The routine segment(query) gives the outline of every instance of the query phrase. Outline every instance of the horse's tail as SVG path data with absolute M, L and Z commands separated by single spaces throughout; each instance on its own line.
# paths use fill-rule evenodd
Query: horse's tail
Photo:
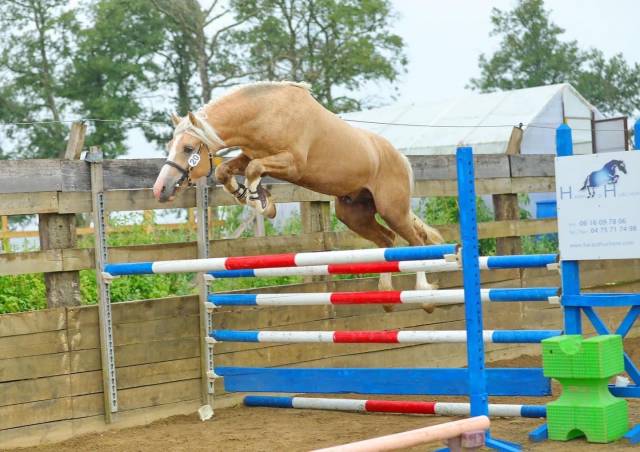
M 408 195 L 410 197 L 414 189 L 414 176 L 412 167 L 410 162 L 406 155 L 397 150 L 391 143 L 379 135 L 372 134 L 370 135 L 378 144 L 395 162 L 399 161 L 404 166 L 406 179 L 408 186 Z M 414 212 L 410 211 L 411 219 L 415 231 L 425 244 L 439 244 L 444 243 L 444 239 L 438 230 L 424 223 Z
M 586 176 L 588 177 L 586 178 L 584 184 L 582 188 L 580 188 L 580 191 L 584 191 L 588 187 L 589 181 L 590 176 Z
M 425 244 L 440 244 L 446 242 L 442 236 L 437 229 L 424 223 L 414 212 L 411 212 L 414 229 L 418 235 L 423 240 Z

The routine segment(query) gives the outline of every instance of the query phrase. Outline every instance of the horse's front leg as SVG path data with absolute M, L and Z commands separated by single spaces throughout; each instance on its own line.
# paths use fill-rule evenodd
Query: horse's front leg
M 242 154 L 225 162 L 224 162 L 216 167 L 215 174 L 216 180 L 223 185 L 224 190 L 234 196 L 237 202 L 241 204 L 246 204 L 248 191 L 245 185 L 238 182 L 235 176 L 244 173 L 246 168 L 251 161 L 246 155 Z
M 294 154 L 288 151 L 283 151 L 278 153 L 264 158 L 251 160 L 245 171 L 246 183 L 249 193 L 247 204 L 255 209 L 261 214 L 269 218 L 274 218 L 276 214 L 276 208 L 267 189 L 261 185 L 261 178 L 266 175 L 279 179 L 295 183 L 301 176 L 303 163 L 299 161 L 295 158 Z

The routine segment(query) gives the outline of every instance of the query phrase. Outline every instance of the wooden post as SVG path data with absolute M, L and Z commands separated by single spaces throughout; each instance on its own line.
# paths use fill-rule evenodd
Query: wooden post
M 300 209 L 302 230 L 304 234 L 329 231 L 330 227 L 330 202 L 320 201 L 311 201 L 309 202 L 300 202 Z M 331 276 L 318 276 L 316 277 L 304 277 L 304 282 L 320 281 L 331 282 Z M 326 243 L 323 239 L 323 250 L 326 250 Z M 327 290 L 329 290 L 328 283 L 327 285 Z
M 150 234 L 153 232 L 154 228 L 154 222 L 155 224 L 154 217 L 154 211 L 152 210 L 147 210 L 143 211 L 143 228 L 146 234 Z
M 75 214 L 62 214 L 52 213 L 50 214 L 39 214 L 39 227 L 40 250 L 76 248 L 77 243 Z M 48 273 L 44 274 L 47 297 L 47 304 L 49 308 L 65 306 L 77 306 L 81 304 L 81 300 L 78 271 L 61 271 L 63 272 Z M 86 125 L 78 122 L 72 124 L 66 150 L 64 154 L 65 158 L 74 159 L 79 158 L 84 144 Z
M 188 208 L 187 211 L 187 222 L 189 226 L 189 229 L 192 230 L 196 225 L 194 210 L 193 208 Z
M 304 233 L 323 232 L 329 231 L 330 225 L 330 203 L 325 201 L 313 201 L 309 202 L 301 202 L 300 204 L 302 229 Z
M 256 215 L 255 217 L 254 230 L 254 236 L 257 237 L 265 237 L 266 233 L 265 226 L 265 221 L 263 216 L 261 215 Z
M 492 196 L 494 207 L 494 217 L 496 221 L 505 220 L 519 220 L 520 213 L 517 194 L 500 194 Z M 521 238 L 517 236 L 510 236 L 512 237 L 497 238 L 496 243 L 496 255 L 507 255 L 522 254 L 522 249 Z M 513 128 L 505 153 L 508 155 L 519 155 L 521 150 L 521 145 L 523 137 L 522 123 L 518 127 Z
M 5 215 L 3 216 L 2 217 L 2 231 L 5 235 L 5 237 L 3 237 L 2 242 L 2 246 L 3 252 L 8 253 L 12 252 L 11 251 L 10 242 L 10 238 L 6 236 L 6 233 L 10 232 L 9 231 L 9 217 Z
M 519 207 L 517 194 L 500 194 L 498 195 L 493 195 L 494 215 L 496 221 L 505 220 L 519 220 Z M 522 246 L 520 237 L 516 236 L 497 238 L 496 247 L 496 255 L 507 255 L 522 254 Z

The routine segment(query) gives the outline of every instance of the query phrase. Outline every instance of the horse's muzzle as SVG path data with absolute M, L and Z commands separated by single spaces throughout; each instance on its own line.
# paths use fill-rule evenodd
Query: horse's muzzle
M 174 178 L 170 177 L 166 178 L 158 177 L 153 187 L 153 193 L 156 200 L 162 203 L 167 202 L 173 201 L 179 187 L 178 184 L 178 178 Z

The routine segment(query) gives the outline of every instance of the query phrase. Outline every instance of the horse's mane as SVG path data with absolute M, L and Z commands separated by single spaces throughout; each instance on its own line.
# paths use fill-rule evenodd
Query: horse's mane
M 279 87 L 288 86 L 292 86 L 303 89 L 307 91 L 311 91 L 311 85 L 306 82 L 282 81 L 259 81 L 237 85 L 231 88 L 218 97 L 210 101 L 201 108 L 203 109 L 213 105 L 224 99 L 232 94 L 242 90 L 249 89 Z

